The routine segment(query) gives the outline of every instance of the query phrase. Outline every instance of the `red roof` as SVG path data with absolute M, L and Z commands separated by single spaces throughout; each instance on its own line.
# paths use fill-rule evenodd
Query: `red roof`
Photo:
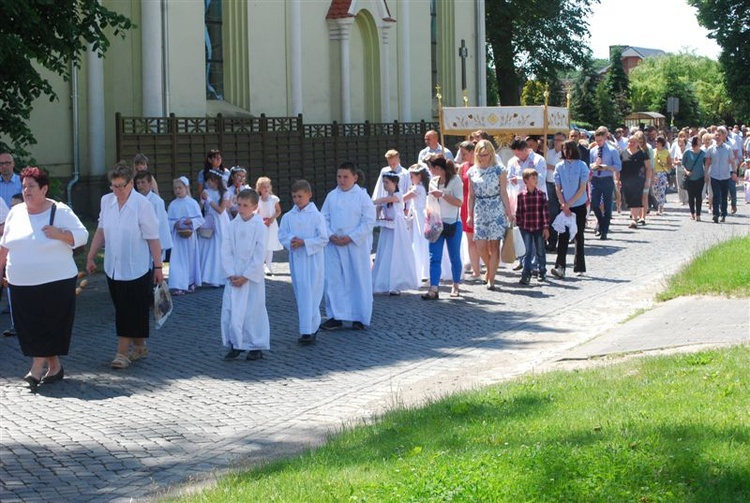
M 343 18 L 354 17 L 354 16 L 348 13 L 351 7 L 352 0 L 332 0 L 331 5 L 325 19 L 339 19 Z

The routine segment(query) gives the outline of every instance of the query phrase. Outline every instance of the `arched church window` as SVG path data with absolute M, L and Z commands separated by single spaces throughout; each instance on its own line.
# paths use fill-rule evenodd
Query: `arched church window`
M 204 34 L 205 46 L 206 95 L 207 99 L 223 100 L 224 91 L 222 25 L 222 0 L 204 0 L 205 4 L 204 22 L 205 26 Z

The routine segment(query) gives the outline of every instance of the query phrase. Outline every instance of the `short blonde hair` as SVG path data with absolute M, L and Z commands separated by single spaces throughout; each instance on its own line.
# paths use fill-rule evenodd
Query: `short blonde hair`
M 400 156 L 399 152 L 398 151 L 394 149 L 389 149 L 385 154 L 385 158 L 387 159 L 391 159 L 391 158 Z
M 268 177 L 262 176 L 264 177 L 259 177 L 256 182 L 256 185 L 255 190 L 259 192 L 262 185 L 267 184 L 269 187 L 271 194 L 273 194 L 273 187 L 271 181 L 272 180 Z
M 493 163 L 496 154 L 494 147 L 490 141 L 486 140 L 481 140 L 475 144 L 474 150 L 475 156 L 485 153 L 489 153 Z

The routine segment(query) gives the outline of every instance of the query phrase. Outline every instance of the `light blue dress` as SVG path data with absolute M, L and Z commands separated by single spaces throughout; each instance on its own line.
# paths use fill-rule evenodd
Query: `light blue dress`
M 482 169 L 475 165 L 469 170 L 468 175 L 471 182 L 474 194 L 474 212 L 473 216 L 474 234 L 474 240 L 499 240 L 504 238 L 507 226 L 504 206 L 500 193 L 500 177 L 505 171 L 504 167 L 495 165 Z

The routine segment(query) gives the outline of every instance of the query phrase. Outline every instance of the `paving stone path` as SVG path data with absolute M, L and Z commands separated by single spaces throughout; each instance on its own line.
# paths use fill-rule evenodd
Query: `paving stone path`
M 730 237 L 750 234 L 750 205 L 744 205 L 723 224 L 690 221 L 686 208 L 671 204 L 665 216 L 651 218 L 648 226 L 631 231 L 625 215 L 615 215 L 609 241 L 599 241 L 587 230 L 587 275 L 523 287 L 517 283 L 519 275 L 506 268 L 499 274 L 500 292 L 488 292 L 480 284 L 466 284 L 461 299 L 425 302 L 415 293 L 375 297 L 372 327 L 363 333 L 345 330 L 321 334 L 315 346 L 298 347 L 296 313 L 287 264 L 277 263 L 277 275 L 267 280 L 267 306 L 271 318 L 272 348 L 261 361 L 223 361 L 219 330 L 221 289 L 200 289 L 196 294 L 177 298 L 174 313 L 162 330 L 152 332 L 150 356 L 124 371 L 108 368 L 115 349 L 113 311 L 102 275 L 95 276 L 79 298 L 71 353 L 64 360 L 66 380 L 31 394 L 21 380 L 30 363 L 21 355 L 16 338 L 0 339 L 0 501 L 148 501 L 173 486 L 212 480 L 214 474 L 241 464 L 292 453 L 324 441 L 327 434 L 347 424 L 365 420 L 395 405 L 419 403 L 452 391 L 496 382 L 534 369 L 587 340 L 613 328 L 638 309 L 650 306 L 664 279 L 705 248 Z M 1 316 L 0 329 L 9 323 L 8 315 Z

